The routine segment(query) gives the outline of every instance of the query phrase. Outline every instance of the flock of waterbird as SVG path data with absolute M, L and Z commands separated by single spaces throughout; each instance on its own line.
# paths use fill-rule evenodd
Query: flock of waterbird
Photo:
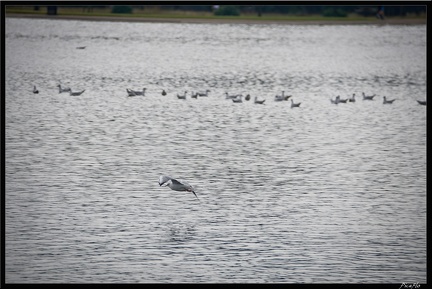
M 158 182 L 160 186 L 166 186 L 176 191 L 185 191 L 192 192 L 198 200 L 194 187 L 184 181 L 180 181 L 165 175 L 161 175 Z M 291 108 L 300 107 L 301 102 L 295 103 L 292 98 L 292 95 L 285 95 L 285 90 L 279 95 L 275 95 L 274 101 L 278 102 L 283 101 L 287 101 L 291 98 Z M 85 89 L 80 91 L 73 92 L 70 87 L 63 87 L 59 84 L 57 86 L 59 90 L 59 93 L 68 93 L 72 96 L 78 96 L 84 93 Z M 330 99 L 331 104 L 335 104 L 351 102 L 356 102 L 355 93 L 349 98 L 341 99 L 339 94 L 335 99 Z M 231 99 L 233 103 L 243 103 L 243 94 L 230 94 L 226 92 L 226 99 Z M 146 88 L 139 90 L 133 90 L 128 88 L 126 89 L 128 97 L 139 96 L 145 96 Z M 191 93 L 191 98 L 197 99 L 199 97 L 208 97 L 210 90 L 206 90 L 205 92 L 201 92 Z M 375 95 L 367 95 L 362 91 L 363 100 L 374 100 Z M 385 96 L 383 96 L 383 104 L 391 104 L 397 99 L 389 99 Z M 265 99 L 258 99 L 255 95 L 254 102 L 256 104 L 264 104 Z M 187 91 L 180 95 L 178 93 L 176 98 L 186 100 L 187 92 Z M 426 100 L 416 100 L 421 105 L 426 105 Z M 38 94 L 39 90 L 34 85 L 33 92 L 34 94 Z M 162 97 L 168 95 L 168 93 L 163 89 L 161 93 Z M 251 97 L 248 93 L 244 100 L 249 101 Z
M 345 103 L 350 102 L 356 102 L 355 95 L 354 93 L 351 98 L 341 99 L 339 94 L 335 99 L 330 99 L 330 102 L 333 104 Z M 376 95 L 377 94 L 371 95 L 366 95 L 364 94 L 366 93 L 362 92 L 363 100 L 373 100 Z M 391 104 L 397 99 L 387 99 L 387 97 L 385 96 L 383 96 L 383 104 Z M 422 101 L 423 100 L 417 100 L 417 102 L 421 105 L 426 105 L 426 100 Z
M 278 102 L 291 100 L 291 108 L 300 107 L 301 102 L 295 103 L 291 97 L 293 95 L 285 95 L 285 90 L 279 95 L 275 95 L 274 101 Z M 59 93 L 68 93 L 72 96 L 78 96 L 84 93 L 86 89 L 79 91 L 73 91 L 68 87 L 63 87 L 59 84 L 57 86 L 59 90 Z M 356 102 L 355 95 L 354 92 L 351 98 L 341 99 L 339 94 L 335 99 L 330 99 L 331 104 L 335 104 L 351 102 Z M 226 99 L 231 99 L 233 103 L 243 103 L 243 94 L 233 94 L 231 95 L 225 91 Z M 126 90 L 128 97 L 139 96 L 145 96 L 146 88 L 144 88 L 141 90 L 135 90 L 126 88 Z M 209 96 L 210 89 L 209 91 L 208 89 L 204 92 L 191 92 L 191 98 L 196 99 L 199 97 L 205 97 Z M 374 100 L 375 94 L 371 95 L 367 95 L 362 91 L 363 100 Z M 391 104 L 397 99 L 389 99 L 385 96 L 383 96 L 383 104 Z M 267 99 L 260 99 L 255 95 L 254 102 L 256 104 L 264 104 Z M 186 100 L 188 91 L 184 91 L 184 94 L 176 94 L 178 99 Z M 421 105 L 426 105 L 426 100 L 415 100 Z M 34 94 L 38 94 L 39 90 L 34 85 L 33 92 Z M 245 96 L 245 101 L 249 101 L 251 98 L 250 93 Z M 168 95 L 168 93 L 163 89 L 161 93 L 162 97 Z
M 84 93 L 85 89 L 81 91 L 78 91 L 74 92 L 68 87 L 61 87 L 60 83 L 59 85 L 56 86 L 59 88 L 59 93 L 65 93 L 69 92 L 70 96 L 78 96 Z M 34 85 L 33 92 L 34 94 L 38 94 L 39 92 L 39 90 Z
M 165 175 L 161 175 L 158 182 L 160 186 L 167 186 L 173 190 L 178 191 L 183 191 L 192 192 L 198 200 L 194 187 L 186 182 L 177 180 Z M 349 98 L 341 99 L 339 94 L 335 99 L 330 99 L 331 103 L 336 105 L 340 103 L 355 102 L 355 93 Z M 230 95 L 226 91 L 226 99 L 231 99 L 235 103 L 239 103 L 243 102 L 242 97 L 243 99 L 243 94 L 236 94 Z M 285 96 L 285 92 L 283 90 L 281 95 L 275 95 L 274 101 L 286 101 L 292 96 L 290 95 Z M 204 92 L 200 92 L 194 93 L 192 91 L 191 98 L 196 98 L 199 96 L 208 96 L 209 89 Z M 376 95 L 367 95 L 362 91 L 363 100 L 367 100 L 372 101 Z M 391 104 L 397 99 L 389 99 L 385 96 L 383 96 L 383 104 Z M 187 91 L 185 91 L 184 94 L 177 94 L 177 98 L 185 100 L 186 99 Z M 256 96 L 253 103 L 259 104 L 263 104 L 265 101 L 265 99 L 259 100 Z M 291 108 L 299 107 L 301 103 L 295 103 L 291 97 Z M 128 96 L 135 96 L 130 93 L 137 92 L 127 88 Z M 421 105 L 426 105 L 426 100 L 416 100 Z M 246 102 L 250 100 L 250 96 L 248 93 L 245 97 Z M 164 90 L 162 90 L 161 95 L 166 96 L 167 92 Z M 141 95 L 144 95 L 146 89 L 144 87 Z
M 301 102 L 295 103 L 291 95 L 285 95 L 285 90 L 279 95 L 275 95 L 274 101 L 278 102 L 291 100 L 291 108 L 300 107 Z M 330 99 L 330 102 L 333 104 L 352 102 L 356 102 L 355 93 L 349 98 L 341 99 L 339 94 L 335 99 Z M 226 98 L 232 100 L 233 103 L 242 103 L 243 101 L 243 94 L 231 94 L 231 95 L 227 92 L 225 92 Z M 128 96 L 139 96 L 137 95 L 145 96 L 146 87 L 141 90 L 143 91 L 130 89 L 126 89 Z M 207 97 L 210 90 L 206 90 L 205 92 L 191 92 L 191 98 L 196 99 L 199 97 Z M 397 99 L 389 99 L 385 96 L 383 96 L 383 104 L 391 104 Z M 373 100 L 376 94 L 372 95 L 366 95 L 362 91 L 363 100 Z M 176 94 L 178 99 L 186 100 L 188 91 L 184 91 L 184 94 Z M 254 102 L 256 104 L 264 104 L 265 99 L 259 99 L 255 95 Z M 416 100 L 421 105 L 426 105 L 426 100 Z M 248 102 L 251 98 L 249 93 L 244 98 Z M 162 96 L 166 96 L 167 92 L 163 89 L 161 93 Z
M 145 96 L 146 87 L 141 90 L 135 90 L 127 88 L 126 90 L 128 97 L 137 96 Z M 226 99 L 230 99 L 234 103 L 243 103 L 243 94 L 234 94 L 230 95 L 227 91 L 226 94 Z M 209 96 L 210 89 L 203 92 L 191 92 L 191 98 L 196 99 L 199 97 L 205 97 Z M 292 96 L 290 95 L 285 96 L 284 91 L 283 90 L 281 95 L 276 95 L 274 101 L 286 101 Z M 184 94 L 175 94 L 178 99 L 186 100 L 187 98 L 188 91 L 184 91 Z M 255 96 L 254 101 L 255 104 L 264 104 L 266 100 L 264 99 L 260 99 Z M 291 98 L 291 106 L 292 108 L 296 107 L 300 107 L 300 103 L 295 103 Z M 248 102 L 251 98 L 250 94 L 247 94 L 244 99 Z M 166 96 L 167 92 L 163 89 L 161 93 L 162 96 Z

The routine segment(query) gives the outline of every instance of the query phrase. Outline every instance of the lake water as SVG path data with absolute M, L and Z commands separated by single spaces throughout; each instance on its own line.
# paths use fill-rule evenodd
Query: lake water
M 198 24 L 94 22 L 7 18 L 5 29 L 5 113 L 6 168 L 5 217 L 5 283 L 384 283 L 426 283 L 426 108 L 415 101 L 426 99 L 426 26 L 393 26 Z M 191 192 L 179 192 L 157 185 L 161 173 L 185 180 L 195 186 L 199 201 Z M 250 94 L 252 100 L 237 104 L 225 98 L 225 92 Z M 290 101 L 276 102 L 273 97 L 283 91 L 302 106 L 291 109 Z M 58 92 L 57 84 L 85 91 L 80 97 Z M 355 92 L 356 103 L 331 104 L 329 99 L 350 97 Z M 140 90 L 145 86 L 146 96 L 127 97 L 126 88 Z M 191 92 L 208 90 L 208 97 L 190 98 Z M 377 95 L 373 101 L 362 101 L 362 93 Z M 253 104 L 254 96 L 267 100 L 264 105 Z M 396 101 L 391 105 L 383 105 L 383 95 Z M 186 101 L 176 98 L 188 90 Z M 33 84 L 40 90 L 39 94 L 32 94 Z M 164 88 L 169 95 L 160 95 Z

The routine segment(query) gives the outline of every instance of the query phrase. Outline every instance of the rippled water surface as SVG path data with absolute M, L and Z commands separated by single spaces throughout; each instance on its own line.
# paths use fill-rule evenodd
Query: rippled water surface
M 46 20 L 5 19 L 6 75 L 6 196 L 5 283 L 150 282 L 196 282 L 379 283 L 426 283 L 426 108 L 415 101 L 426 99 L 426 26 L 338 26 L 125 23 Z M 195 186 L 199 201 L 190 192 L 178 192 L 157 185 L 160 173 L 183 179 Z M 250 94 L 252 100 L 237 104 L 225 99 L 225 92 Z M 355 103 L 332 105 L 329 99 L 339 95 L 345 99 L 354 93 L 357 98 Z M 302 106 L 291 109 L 290 101 L 276 102 L 273 97 L 283 91 Z M 57 84 L 85 91 L 81 96 L 59 94 Z M 145 86 L 146 96 L 127 97 L 126 88 L 141 90 Z M 190 98 L 191 92 L 208 90 L 208 97 Z M 362 93 L 377 95 L 373 101 L 362 101 Z M 382 105 L 383 95 L 396 100 L 392 105 Z M 264 105 L 253 104 L 254 96 L 267 100 Z M 188 90 L 186 101 L 176 98 Z M 33 84 L 40 90 L 39 94 L 32 94 Z M 161 96 L 162 88 L 169 94 Z

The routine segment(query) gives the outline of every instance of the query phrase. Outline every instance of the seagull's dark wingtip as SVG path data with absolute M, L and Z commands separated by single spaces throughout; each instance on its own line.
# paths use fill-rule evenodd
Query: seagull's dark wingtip
M 194 191 L 191 192 L 196 196 L 197 199 L 199 199 Z

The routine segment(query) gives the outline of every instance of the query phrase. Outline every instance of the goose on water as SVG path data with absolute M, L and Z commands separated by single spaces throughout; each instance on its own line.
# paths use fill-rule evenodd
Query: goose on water
M 70 91 L 70 96 L 78 96 L 82 94 L 85 90 L 86 89 L 83 90 L 78 92 L 74 92 Z
M 187 91 L 185 91 L 183 95 L 181 95 L 177 94 L 177 98 L 180 99 L 186 99 L 186 97 Z
M 36 86 L 34 86 L 33 91 L 34 94 L 38 94 L 39 92 L 36 88 Z
M 266 99 L 262 100 L 258 100 L 257 96 L 255 96 L 254 101 L 255 104 L 264 104 L 265 100 Z
M 291 108 L 297 107 L 301 107 L 300 106 L 301 103 L 300 102 L 298 103 L 294 103 L 293 99 L 291 99 Z
M 163 89 L 161 94 L 164 96 L 167 95 L 166 91 L 164 90 Z
M 178 191 L 185 191 L 192 192 L 199 201 L 194 189 L 191 185 L 186 182 L 177 180 L 165 175 L 161 175 L 159 178 L 159 182 L 158 182 L 160 186 L 167 186 L 173 190 Z
M 250 96 L 248 93 L 245 98 L 246 101 L 249 101 L 250 100 Z
M 197 99 L 198 97 L 198 93 L 193 93 L 192 91 L 191 96 L 191 98 Z
M 373 99 L 376 95 L 376 94 L 368 96 L 364 94 L 366 93 L 362 92 L 363 98 L 363 100 L 373 100 Z
M 383 104 L 392 104 L 395 100 L 396 99 L 388 100 L 386 98 L 386 96 L 383 96 Z
M 425 105 L 426 107 L 426 100 L 422 101 L 421 100 L 417 100 L 417 102 L 421 105 Z
M 355 95 L 354 93 L 352 97 L 347 100 L 350 102 L 355 102 Z
M 69 92 L 72 90 L 68 87 L 66 87 L 62 88 L 60 84 L 56 86 L 59 88 L 59 93 L 68 92 Z

